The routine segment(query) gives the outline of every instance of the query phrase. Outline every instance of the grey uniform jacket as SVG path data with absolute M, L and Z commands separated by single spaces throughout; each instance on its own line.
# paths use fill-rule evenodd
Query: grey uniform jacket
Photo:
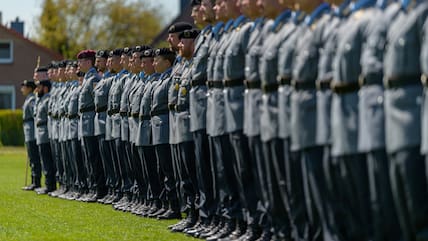
M 249 46 L 251 46 L 246 53 L 245 62 L 245 81 L 246 89 L 244 95 L 244 110 L 243 133 L 251 137 L 260 135 L 260 118 L 262 95 L 261 84 L 259 70 L 259 59 L 263 53 L 262 45 L 267 33 L 273 24 L 273 20 L 266 21 L 265 19 L 261 18 L 255 20 L 250 30 Z
M 78 104 L 81 87 L 78 83 L 75 83 L 76 86 L 72 89 L 70 96 L 70 99 L 68 103 L 67 110 L 67 116 L 69 120 L 69 128 L 68 137 L 70 140 L 73 139 L 79 139 L 79 125 L 80 119 L 78 109 Z
M 159 79 L 153 87 L 151 95 L 152 102 L 150 116 L 151 114 L 152 134 L 152 145 L 169 144 L 169 121 L 168 98 L 168 91 L 172 82 L 171 75 L 172 69 L 170 68 L 159 77 Z
M 95 110 L 93 88 L 94 90 L 95 85 L 99 82 L 100 78 L 95 68 L 92 68 L 85 74 L 79 97 L 79 103 L 78 103 L 80 115 L 80 124 L 81 122 L 80 130 L 82 137 L 94 136 L 94 126 Z
M 191 65 L 192 65 L 191 61 L 185 60 L 183 58 L 183 68 L 180 81 L 180 84 L 177 95 L 177 101 L 175 109 L 176 109 L 176 136 L 175 136 L 177 144 L 185 142 L 192 141 L 193 140 L 193 136 L 190 130 L 189 96 L 191 76 Z
M 317 111 L 316 104 L 317 100 L 316 95 L 316 81 L 318 73 L 319 50 L 324 43 L 323 34 L 326 22 L 329 20 L 329 15 L 321 13 L 319 16 L 313 19 L 311 24 L 306 23 L 301 26 L 302 30 L 302 34 L 296 44 L 296 47 L 293 64 L 292 81 L 293 90 L 290 99 L 290 103 L 291 117 L 290 121 L 291 129 L 291 150 L 300 150 L 311 147 L 316 146 L 316 123 Z
M 244 106 L 244 94 L 245 86 L 244 88 L 245 68 L 245 56 L 251 46 L 248 46 L 250 34 L 250 30 L 253 25 L 253 23 L 244 18 L 238 24 L 234 24 L 235 31 L 233 31 L 230 37 L 231 38 L 230 42 L 225 51 L 224 56 L 224 83 L 233 82 L 238 82 L 241 84 L 230 86 L 224 86 L 224 90 L 223 92 L 224 96 L 226 124 L 226 132 L 230 133 L 243 130 Z
M 177 137 L 177 125 L 176 112 L 174 106 L 175 106 L 177 102 L 178 88 L 179 90 L 180 81 L 184 66 L 182 58 L 178 55 L 175 63 L 172 69 L 171 78 L 172 83 L 171 84 L 168 91 L 168 106 L 170 111 L 169 112 L 169 140 L 170 144 L 177 144 L 176 135 Z
M 49 100 L 50 94 L 49 93 L 45 94 L 40 98 L 38 98 L 35 106 L 34 115 L 34 121 L 36 133 L 35 132 L 36 140 L 36 144 L 38 145 L 42 144 L 47 143 L 49 142 L 48 129 L 48 110 Z
M 400 3 L 392 3 L 387 9 L 383 10 L 379 8 L 374 8 L 372 12 L 368 28 L 368 36 L 361 55 L 361 61 L 362 73 L 360 83 L 364 79 L 365 84 L 361 88 L 359 92 L 359 119 L 358 148 L 362 153 L 385 148 L 384 102 L 383 73 L 383 60 L 385 49 L 386 37 L 386 33 L 392 20 L 398 12 L 400 8 Z
M 106 131 L 107 106 L 108 102 L 108 95 L 112 82 L 113 77 L 104 77 L 97 83 L 93 91 L 94 93 L 94 102 L 96 114 L 95 113 L 94 124 L 94 135 L 97 136 L 101 135 L 105 135 Z
M 136 146 L 152 146 L 152 133 L 151 118 L 150 114 L 152 102 L 151 95 L 153 88 L 157 83 L 160 74 L 155 73 L 147 77 L 147 80 L 142 90 L 142 96 L 140 105 L 139 116 L 139 120 L 137 129 L 136 140 Z
M 23 126 L 24 138 L 25 142 L 35 141 L 35 136 L 34 115 L 34 111 L 36 99 L 35 95 L 31 92 L 26 98 L 22 107 L 23 113 Z
M 207 99 L 207 86 L 204 84 L 200 85 L 193 85 L 189 92 L 190 106 L 189 105 L 190 117 L 190 131 L 194 132 L 197 131 L 206 129 L 206 121 Z M 195 48 L 193 58 L 192 71 L 191 76 L 194 83 L 198 81 L 205 82 L 207 81 L 207 66 L 209 51 L 209 45 L 211 37 L 211 25 L 202 30 L 196 40 Z
M 423 34 L 424 23 L 426 20 L 428 12 L 428 2 L 419 3 L 412 9 L 407 11 L 401 10 L 390 26 L 387 35 L 387 46 L 384 61 L 384 80 L 391 79 L 404 79 L 407 81 L 419 81 L 421 72 L 421 65 L 419 56 L 421 56 L 421 44 L 427 41 Z M 386 148 L 388 153 L 393 153 L 411 147 L 418 147 L 421 143 L 421 116 L 422 86 L 418 83 L 398 87 L 385 89 L 385 121 L 386 135 Z
M 119 111 L 121 119 L 121 130 L 120 128 L 121 136 L 121 140 L 124 141 L 129 141 L 129 121 L 128 117 L 129 109 L 129 93 L 136 81 L 137 75 L 131 73 L 130 72 L 125 80 L 122 95 L 121 93 L 120 107 Z
M 141 78 L 140 74 L 138 74 L 138 77 L 133 87 L 130 92 L 129 97 L 129 114 L 130 112 L 129 121 L 130 143 L 136 143 L 137 136 L 138 130 L 139 115 L 141 99 L 143 95 L 144 86 L 145 86 L 146 77 Z
M 61 132 L 59 140 L 64 142 L 68 140 L 69 140 L 68 135 L 70 125 L 69 124 L 69 120 L 66 115 L 67 114 L 67 110 L 68 104 L 70 100 L 70 95 L 72 91 L 73 86 L 71 82 L 72 81 L 67 81 L 65 85 L 65 91 L 62 95 L 62 101 L 59 106 L 59 110 L 60 108 L 59 114 L 61 122 Z
M 260 119 L 261 126 L 260 127 L 261 137 L 262 141 L 269 141 L 276 138 L 281 137 L 280 124 L 284 124 L 289 125 L 289 111 L 284 109 L 284 113 L 280 114 L 279 94 L 283 95 L 289 92 L 289 86 L 285 86 L 278 89 L 278 76 L 281 64 L 281 58 L 292 55 L 292 50 L 294 50 L 294 44 L 295 40 L 291 41 L 292 38 L 296 31 L 297 27 L 295 23 L 287 16 L 280 21 L 274 23 L 269 31 L 262 48 L 263 50 L 263 54 L 260 59 L 259 66 L 261 84 L 263 91 Z M 287 128 L 287 134 L 283 134 L 284 138 L 289 136 L 289 128 Z M 288 42 L 291 48 L 286 48 L 282 47 Z M 286 15 L 290 14 L 287 10 Z M 280 89 L 281 93 L 277 93 Z M 291 71 L 289 75 L 291 77 Z
M 124 85 L 125 81 L 127 77 L 128 73 L 126 70 L 122 70 L 122 71 L 115 75 L 112 85 L 109 92 L 109 101 L 108 110 L 111 122 L 111 138 L 114 139 L 121 138 L 121 117 L 119 112 L 120 108 L 120 103 Z

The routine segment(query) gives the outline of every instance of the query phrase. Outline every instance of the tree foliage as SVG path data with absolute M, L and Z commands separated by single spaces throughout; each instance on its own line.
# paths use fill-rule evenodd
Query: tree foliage
M 153 38 L 158 34 L 162 26 L 161 13 L 161 9 L 149 5 L 147 1 L 142 0 L 44 0 L 42 4 L 42 11 L 39 17 L 39 24 L 37 34 L 37 39 L 39 43 L 62 54 L 65 58 L 73 58 L 81 49 L 110 49 L 121 47 L 150 43 Z

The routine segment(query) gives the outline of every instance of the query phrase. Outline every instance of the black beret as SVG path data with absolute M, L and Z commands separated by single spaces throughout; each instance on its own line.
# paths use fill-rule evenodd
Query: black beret
M 193 27 L 190 23 L 184 22 L 178 22 L 171 25 L 168 30 L 168 33 L 179 33 L 185 30 L 192 29 Z
M 123 49 L 121 48 L 117 48 L 119 49 L 115 49 L 111 51 L 110 50 L 109 57 L 118 56 L 120 57 L 122 55 L 123 51 Z
M 41 80 L 39 81 L 38 82 L 37 80 L 36 85 L 40 85 L 45 86 L 50 88 L 51 87 L 51 83 L 50 80 Z
M 83 50 L 77 54 L 77 59 L 88 59 L 95 58 L 96 52 L 93 50 Z
M 34 82 L 35 81 L 29 80 L 24 80 L 21 84 L 21 86 L 25 86 L 30 87 L 34 89 L 36 86 Z
M 57 69 L 58 67 L 58 62 L 54 61 L 52 61 L 49 67 L 51 69 Z
M 131 56 L 133 52 L 133 48 L 131 47 L 127 47 L 123 48 L 122 56 L 123 55 Z
M 154 55 L 157 56 L 162 56 L 175 55 L 175 52 L 168 48 L 159 48 L 155 50 Z
M 199 35 L 200 31 L 197 29 L 192 29 L 190 30 L 186 30 L 180 33 L 179 35 L 179 39 L 194 39 Z
M 42 66 L 38 67 L 37 67 L 35 71 L 36 72 L 47 72 L 48 71 L 48 67 Z
M 199 0 L 192 0 L 191 3 L 191 5 L 192 7 L 201 5 L 201 2 L 203 1 Z
M 108 58 L 109 56 L 109 50 L 98 50 L 96 53 L 96 58 Z
M 134 47 L 133 50 L 134 54 L 136 52 L 144 52 L 146 50 L 151 49 L 151 47 L 147 45 L 138 45 Z
M 141 54 L 140 59 L 144 58 L 145 57 L 154 57 L 154 53 L 153 49 L 148 49 L 146 50 Z
M 58 62 L 57 61 L 58 67 L 59 68 L 65 68 L 67 64 L 67 60 L 63 60 Z
M 73 61 L 72 63 L 72 67 L 73 67 L 77 68 L 78 66 L 78 62 L 77 61 Z

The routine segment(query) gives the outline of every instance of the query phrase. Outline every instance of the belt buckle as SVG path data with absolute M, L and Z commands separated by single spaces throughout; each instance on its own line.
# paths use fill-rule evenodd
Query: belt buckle
M 366 77 L 364 75 L 360 75 L 358 79 L 358 83 L 360 87 L 363 87 L 366 82 Z
M 426 88 L 428 84 L 428 76 L 426 74 L 422 74 L 421 77 L 421 82 Z

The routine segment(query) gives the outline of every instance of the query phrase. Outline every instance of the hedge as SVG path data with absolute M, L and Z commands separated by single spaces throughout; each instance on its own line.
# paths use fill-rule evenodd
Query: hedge
M 0 145 L 20 146 L 24 146 L 24 137 L 22 123 L 22 110 L 0 110 Z

